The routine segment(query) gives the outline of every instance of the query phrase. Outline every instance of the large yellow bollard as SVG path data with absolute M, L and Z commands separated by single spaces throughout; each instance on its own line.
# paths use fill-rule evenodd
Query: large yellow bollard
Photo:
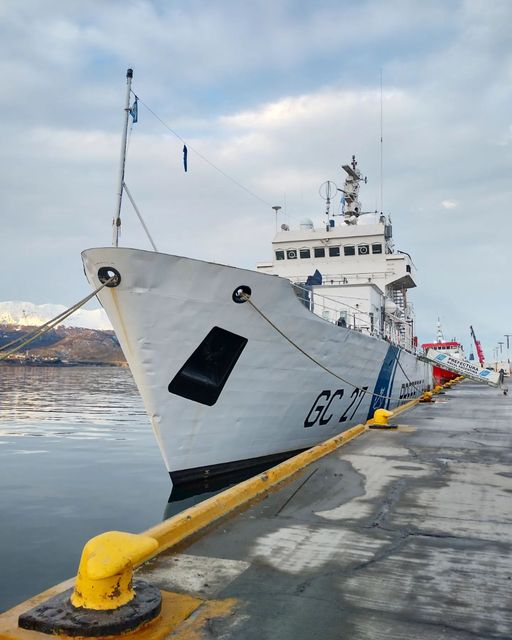
M 149 536 L 113 531 L 96 536 L 86 543 L 82 553 L 75 587 L 52 597 L 20 615 L 18 621 L 19 628 L 62 636 L 114 636 L 129 632 L 154 619 L 160 614 L 162 601 L 159 589 L 141 580 L 132 583 L 134 565 L 141 561 L 158 548 L 158 542 Z
M 98 610 L 110 610 L 115 609 L 131 601 L 136 596 L 132 586 L 133 566 L 158 547 L 157 541 L 152 537 L 123 532 L 113 531 L 104 533 L 93 538 L 87 542 L 83 550 L 77 576 L 75 588 L 71 598 L 72 606 Z
M 429 391 L 424 391 L 419 401 L 421 403 L 433 402 L 433 393 Z

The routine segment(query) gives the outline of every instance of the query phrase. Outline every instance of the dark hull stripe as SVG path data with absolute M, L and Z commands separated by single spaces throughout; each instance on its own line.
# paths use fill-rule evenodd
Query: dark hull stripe
M 236 475 L 245 470 L 250 470 L 254 471 L 246 476 L 249 477 L 265 470 L 305 450 L 305 448 L 293 451 L 285 452 L 247 459 L 188 469 L 170 472 L 171 479 L 174 486 L 184 484 L 188 484 L 209 478 L 220 477 L 229 480 L 230 475 Z

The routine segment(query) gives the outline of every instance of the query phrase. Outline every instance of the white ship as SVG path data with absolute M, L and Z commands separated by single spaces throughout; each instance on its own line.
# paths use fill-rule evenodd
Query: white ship
M 326 223 L 317 228 L 307 219 L 294 231 L 284 225 L 272 241 L 273 260 L 261 264 L 253 271 L 172 255 L 117 246 L 117 233 L 113 247 L 88 249 L 82 255 L 87 277 L 94 289 L 113 276 L 117 277 L 97 294 L 112 323 L 142 397 L 173 484 L 285 458 L 370 418 L 378 407 L 392 408 L 420 394 L 431 386 L 431 366 L 417 359 L 413 312 L 406 291 L 415 286 L 415 270 L 410 254 L 394 250 L 390 218 L 373 213 L 363 214 L 358 192 L 363 177 L 354 160 L 344 167 L 346 177 L 343 189 L 335 190 L 332 182 L 326 183 L 324 195 L 329 199 L 342 190 L 345 206 L 337 221 L 327 206 Z M 121 172 L 119 194 L 124 186 Z

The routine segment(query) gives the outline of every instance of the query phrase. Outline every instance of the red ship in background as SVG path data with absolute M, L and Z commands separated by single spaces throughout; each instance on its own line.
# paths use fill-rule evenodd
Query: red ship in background
M 466 360 L 462 344 L 455 340 L 445 341 L 440 321 L 438 318 L 437 329 L 437 338 L 435 342 L 421 344 L 425 354 L 430 350 L 442 351 L 447 353 L 451 356 L 462 360 Z M 433 379 L 434 385 L 442 385 L 451 380 L 455 379 L 459 374 L 446 370 L 439 366 L 433 365 Z

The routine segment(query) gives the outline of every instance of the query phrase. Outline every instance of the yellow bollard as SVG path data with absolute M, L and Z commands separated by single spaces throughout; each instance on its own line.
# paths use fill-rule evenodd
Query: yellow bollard
M 158 544 L 155 539 L 148 536 L 113 531 L 104 533 L 93 538 L 87 542 L 83 550 L 77 576 L 75 588 L 71 597 L 72 606 L 98 610 L 110 610 L 115 609 L 129 602 L 136 596 L 132 586 L 133 566 L 157 548 Z
M 373 420 L 375 425 L 388 426 L 388 418 L 392 416 L 392 412 L 385 409 L 377 409 L 374 414 Z
M 18 624 L 20 628 L 61 636 L 87 637 L 92 636 L 113 636 L 130 632 L 153 620 L 160 614 L 162 601 L 159 588 L 137 579 L 132 585 L 134 565 L 141 561 L 158 548 L 158 541 L 149 536 L 113 531 L 96 536 L 86 543 L 82 553 L 75 587 L 50 598 L 30 610 L 19 615 Z
M 442 391 L 443 387 L 440 385 L 436 385 L 434 388 L 433 393 L 438 394 Z
M 432 402 L 433 400 L 433 393 L 429 391 L 425 391 L 422 395 L 419 401 L 421 403 Z
M 370 429 L 396 429 L 398 425 L 388 425 L 388 418 L 394 414 L 390 411 L 385 409 L 377 409 L 374 413 L 373 419 L 370 425 Z

